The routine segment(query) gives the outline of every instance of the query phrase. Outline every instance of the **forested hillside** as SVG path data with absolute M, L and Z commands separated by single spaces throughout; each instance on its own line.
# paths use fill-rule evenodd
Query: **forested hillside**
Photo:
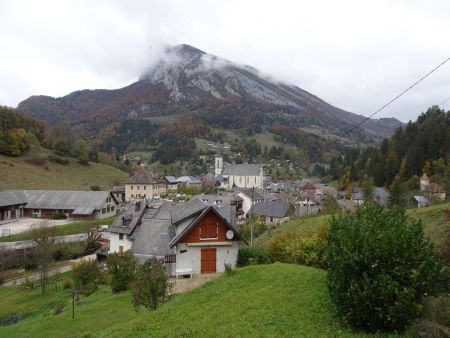
M 350 151 L 343 157 L 335 157 L 331 162 L 329 173 L 334 179 L 339 179 L 342 189 L 352 182 L 362 181 L 366 177 L 373 177 L 375 185 L 390 187 L 393 183 L 408 182 L 410 189 L 418 186 L 419 178 L 424 172 L 443 185 L 450 192 L 450 169 L 449 165 L 450 155 L 450 111 L 446 112 L 434 105 L 419 116 L 416 122 L 409 122 L 406 126 L 399 128 L 391 138 L 383 140 L 379 147 L 370 147 L 357 151 Z

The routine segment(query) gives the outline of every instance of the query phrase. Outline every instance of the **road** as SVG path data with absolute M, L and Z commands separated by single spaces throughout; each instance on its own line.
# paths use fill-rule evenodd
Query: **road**
M 0 250 L 4 249 L 8 250 L 27 249 L 37 245 L 37 243 L 33 240 L 23 240 L 25 241 L 8 242 L 4 242 L 0 243 Z M 56 244 L 65 243 L 72 243 L 86 241 L 88 237 L 88 233 L 83 233 L 81 234 L 77 234 L 62 236 L 58 236 L 54 237 Z
M 3 234 L 13 235 L 19 233 L 31 230 L 35 226 L 44 220 L 33 218 L 22 218 L 22 219 L 5 222 L 0 223 L 0 237 Z M 71 220 L 47 220 L 49 226 L 57 226 L 67 224 L 75 222 Z

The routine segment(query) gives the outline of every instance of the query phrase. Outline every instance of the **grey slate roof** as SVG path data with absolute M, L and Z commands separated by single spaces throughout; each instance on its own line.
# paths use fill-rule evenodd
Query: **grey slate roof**
M 8 190 L 8 196 L 15 196 L 23 201 L 25 197 L 27 203 L 26 208 L 35 209 L 73 210 L 79 208 L 83 208 L 84 211 L 88 208 L 94 208 L 91 210 L 101 209 L 110 195 L 110 191 L 68 191 L 46 190 Z
M 158 210 L 152 209 L 147 209 L 145 205 L 141 206 L 140 210 L 136 211 L 134 205 L 132 205 L 122 214 L 116 218 L 109 228 L 109 232 L 130 235 L 132 235 L 136 228 L 140 223 L 146 212 L 155 212 Z M 123 221 L 124 217 L 126 221 L 127 219 L 126 226 L 123 226 Z
M 207 207 L 206 203 L 205 203 L 201 200 L 198 198 L 194 198 L 189 201 L 185 203 L 179 204 L 171 211 L 171 218 L 172 224 L 175 224 L 190 216 L 203 210 Z
M 293 205 L 287 202 L 277 201 L 267 201 L 257 204 L 253 205 L 250 213 L 254 212 L 253 213 L 257 215 L 272 217 L 281 218 L 285 217 L 290 216 L 293 211 Z
M 416 201 L 417 202 L 421 204 L 427 204 L 428 202 L 427 198 L 423 196 L 414 196 L 414 198 Z
M 137 230 L 131 249 L 137 256 L 141 255 L 147 258 L 147 259 L 152 256 L 156 256 L 163 257 L 168 250 L 170 240 L 173 238 L 171 228 L 170 230 L 171 224 L 169 219 L 144 219 Z
M 384 206 L 387 205 L 387 204 L 389 200 L 390 194 L 385 188 L 381 187 L 375 187 L 374 190 L 374 199 L 380 204 Z
M 177 179 L 177 182 L 184 183 L 203 183 L 198 178 L 191 176 L 182 176 Z
M 28 201 L 24 190 L 5 190 L 0 192 L 0 207 L 7 206 L 22 204 L 26 204 Z
M 174 184 L 178 183 L 176 178 L 173 176 L 165 176 L 164 179 L 170 184 Z
M 245 176 L 258 176 L 260 173 L 261 169 L 261 165 L 259 164 L 229 164 L 224 167 L 223 175 Z

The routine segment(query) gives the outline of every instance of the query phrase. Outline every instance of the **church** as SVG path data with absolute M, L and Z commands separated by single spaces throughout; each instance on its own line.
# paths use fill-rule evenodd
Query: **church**
M 224 185 L 227 190 L 231 190 L 234 188 L 262 188 L 264 181 L 263 169 L 261 164 L 228 164 L 224 165 L 220 145 L 215 156 L 215 176 L 224 178 Z

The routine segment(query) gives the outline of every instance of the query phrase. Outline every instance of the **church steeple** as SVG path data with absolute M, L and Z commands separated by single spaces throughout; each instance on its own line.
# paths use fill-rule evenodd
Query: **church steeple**
M 217 152 L 215 156 L 215 175 L 221 175 L 223 171 L 223 159 L 221 151 L 221 145 L 219 141 L 218 144 Z

